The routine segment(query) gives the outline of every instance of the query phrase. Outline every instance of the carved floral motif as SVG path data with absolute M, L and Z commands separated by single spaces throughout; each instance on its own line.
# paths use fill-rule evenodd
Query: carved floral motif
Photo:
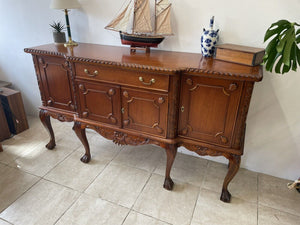
M 44 110 L 44 112 L 53 118 L 58 120 L 62 122 L 70 122 L 74 121 L 73 116 L 72 114 L 72 116 L 63 114 L 62 113 L 47 111 L 49 110 Z
M 183 146 L 188 149 L 192 151 L 193 151 L 199 155 L 203 156 L 207 155 L 212 156 L 222 156 L 223 154 L 222 152 L 210 149 L 206 147 L 198 145 L 183 143 L 180 145 Z
M 90 128 L 94 130 L 104 137 L 111 140 L 116 144 L 121 145 L 134 145 L 134 146 L 138 145 L 151 144 L 155 144 L 159 145 L 159 142 L 152 140 L 148 138 L 141 137 L 134 135 L 127 134 L 122 132 L 113 130 L 108 128 L 105 128 L 97 126 L 89 125 L 82 123 L 83 127 L 88 128 Z
M 240 142 L 244 139 L 244 135 L 246 135 L 242 132 L 245 132 L 246 120 L 250 103 L 251 98 L 253 89 L 254 83 L 247 83 L 245 87 L 245 93 L 244 100 L 242 101 L 243 103 L 241 111 L 240 116 L 238 119 L 238 124 L 243 124 L 239 126 L 235 136 L 236 138 L 234 142 L 235 146 L 240 146 L 242 142 Z M 242 137 L 243 139 L 239 138 Z

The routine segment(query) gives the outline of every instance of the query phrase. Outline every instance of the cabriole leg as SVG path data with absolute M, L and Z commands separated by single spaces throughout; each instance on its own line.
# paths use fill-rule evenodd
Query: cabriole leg
M 49 134 L 50 138 L 50 140 L 48 144 L 46 146 L 47 149 L 51 150 L 56 146 L 54 134 L 51 123 L 50 118 L 46 110 L 41 109 L 39 113 L 39 116 L 41 121 L 43 125 L 46 129 Z
M 76 121 L 74 124 L 73 129 L 83 145 L 85 149 L 85 153 L 80 160 L 85 163 L 88 163 L 90 161 L 91 157 L 89 145 L 86 136 L 85 128 L 82 128 L 81 123 Z
M 4 151 L 3 150 L 1 142 L 0 145 L 0 152 Z
M 177 149 L 177 145 L 168 145 L 164 146 L 165 150 L 166 150 L 167 160 L 166 171 L 165 175 L 165 179 L 163 187 L 168 190 L 172 190 L 173 188 L 174 183 L 171 178 L 170 176 L 170 172 L 175 158 L 176 157 Z
M 241 157 L 240 155 L 234 155 L 230 154 L 225 156 L 229 161 L 228 170 L 228 172 L 224 180 L 223 185 L 222 192 L 220 198 L 223 202 L 230 202 L 231 198 L 231 195 L 229 191 L 228 190 L 228 185 L 239 170 Z

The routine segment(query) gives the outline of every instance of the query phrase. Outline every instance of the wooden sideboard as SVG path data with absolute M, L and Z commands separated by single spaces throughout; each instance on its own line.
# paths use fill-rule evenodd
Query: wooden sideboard
M 150 53 L 139 52 L 131 53 L 129 48 L 80 43 L 78 47 L 68 48 L 51 44 L 25 49 L 25 52 L 32 54 L 42 101 L 40 109 L 40 119 L 50 135 L 50 140 L 46 147 L 52 150 L 55 146 L 55 139 L 50 120 L 50 116 L 61 121 L 74 121 L 73 129 L 85 148 L 85 153 L 80 160 L 86 163 L 90 161 L 91 155 L 85 132 L 86 128 L 93 129 L 106 138 L 111 139 L 114 143 L 122 145 L 132 145 L 155 144 L 160 146 L 166 150 L 167 157 L 164 187 L 170 191 L 173 187 L 173 182 L 170 176 L 171 168 L 177 152 L 177 147 L 182 146 L 200 155 L 223 156 L 229 160 L 228 172 L 224 180 L 220 199 L 225 202 L 229 202 L 231 197 L 228 191 L 228 185 L 239 169 L 241 156 L 243 152 L 247 114 L 253 89 L 254 83 L 262 79 L 262 66 L 251 67 L 205 58 L 198 54 L 152 50 Z

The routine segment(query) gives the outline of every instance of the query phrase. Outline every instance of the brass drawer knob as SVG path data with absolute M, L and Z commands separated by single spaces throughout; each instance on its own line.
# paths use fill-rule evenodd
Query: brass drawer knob
M 49 106 L 53 105 L 53 101 L 50 99 L 51 100 L 47 100 L 49 101 L 47 102 Z
M 82 117 L 85 118 L 87 118 L 89 114 L 86 110 L 85 112 L 82 113 Z
M 148 82 L 144 82 L 144 78 L 143 77 L 139 77 L 139 81 L 141 81 L 144 85 L 148 85 L 149 86 L 155 83 L 157 81 L 153 78 L 147 83 Z
M 90 73 L 88 69 L 84 69 L 84 73 L 91 77 L 97 76 L 99 72 L 96 70 L 93 72 L 93 74 Z
M 183 113 L 185 108 L 183 107 L 185 106 L 181 106 L 180 111 L 181 109 L 182 114 Z

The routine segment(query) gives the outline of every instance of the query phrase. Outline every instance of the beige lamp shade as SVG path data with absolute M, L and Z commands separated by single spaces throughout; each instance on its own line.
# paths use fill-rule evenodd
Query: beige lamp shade
M 72 9 L 79 8 L 80 6 L 79 2 L 76 0 L 52 0 L 50 4 L 50 8 L 55 9 Z

